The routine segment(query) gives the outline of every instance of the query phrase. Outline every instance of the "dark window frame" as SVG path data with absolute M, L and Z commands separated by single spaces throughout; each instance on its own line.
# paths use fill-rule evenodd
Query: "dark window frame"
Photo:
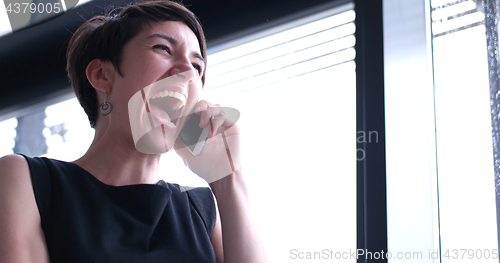
M 356 56 L 357 116 L 357 131 L 378 131 L 379 143 L 374 144 L 358 143 L 358 149 L 363 149 L 366 157 L 357 163 L 357 248 L 370 252 L 387 252 L 386 166 L 385 147 L 385 121 L 384 98 L 383 15 L 382 0 L 354 0 L 356 16 Z M 387 262 L 387 259 L 372 259 L 361 256 L 357 259 L 357 263 L 366 262 Z

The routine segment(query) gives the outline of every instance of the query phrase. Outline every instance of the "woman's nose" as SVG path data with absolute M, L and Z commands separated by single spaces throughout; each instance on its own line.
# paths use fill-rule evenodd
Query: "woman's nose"
M 179 61 L 175 63 L 175 64 L 170 71 L 168 75 L 171 76 L 177 75 L 178 77 L 182 77 L 186 82 L 190 82 L 194 79 L 196 72 L 195 74 L 196 71 L 191 64 L 192 63 L 188 60 L 189 61 Z

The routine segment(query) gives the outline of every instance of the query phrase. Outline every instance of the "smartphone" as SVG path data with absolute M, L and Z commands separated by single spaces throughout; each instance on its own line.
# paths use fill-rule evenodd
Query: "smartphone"
M 210 129 L 210 125 L 204 128 L 200 128 L 199 126 L 201 115 L 193 113 L 189 115 L 188 114 L 186 122 L 184 126 L 178 136 L 188 149 L 189 149 L 193 156 L 198 156 L 201 152 L 203 148 L 208 137 L 208 134 Z

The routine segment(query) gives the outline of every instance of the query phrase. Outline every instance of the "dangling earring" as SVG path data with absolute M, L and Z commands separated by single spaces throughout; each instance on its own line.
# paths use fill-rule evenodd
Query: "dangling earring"
M 107 95 L 106 90 L 104 90 L 105 93 L 104 98 L 104 102 L 100 104 L 99 109 L 99 115 L 102 116 L 107 116 L 112 110 L 112 105 L 111 103 L 106 101 L 107 99 Z

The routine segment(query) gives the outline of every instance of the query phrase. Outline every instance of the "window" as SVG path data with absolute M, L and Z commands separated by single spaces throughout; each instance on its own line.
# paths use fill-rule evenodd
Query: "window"
M 94 130 L 90 127 L 87 116 L 78 102 L 76 98 L 74 98 L 47 107 L 45 111 L 47 117 L 45 119 L 45 127 L 43 134 L 46 139 L 47 149 L 46 157 L 52 158 L 65 161 L 72 161 L 81 157 L 87 150 L 90 146 L 94 137 Z
M 388 249 L 394 255 L 399 252 L 409 253 L 410 258 L 394 258 L 388 261 L 403 259 L 414 259 L 415 254 L 421 260 L 429 262 L 497 262 L 499 257 L 494 258 L 494 250 L 498 251 L 492 145 L 488 76 L 488 67 L 484 19 L 481 6 L 476 6 L 476 1 L 422 0 L 403 1 L 384 0 L 384 34 L 387 171 Z
M 0 156 L 2 156 L 13 153 L 13 149 L 15 145 L 15 141 L 16 133 L 15 129 L 17 125 L 17 119 L 15 118 L 11 118 L 0 122 Z
M 472 0 L 462 1 L 438 1 L 432 0 L 432 23 L 436 120 L 437 171 L 439 188 L 439 211 L 442 261 L 447 262 L 453 258 L 443 255 L 447 251 L 463 248 L 480 251 L 486 256 L 486 250 L 498 249 L 495 197 L 495 184 L 492 143 L 487 43 L 483 9 Z M 475 257 L 460 262 L 477 262 L 479 258 Z M 491 256 L 489 261 L 484 258 L 480 262 L 499 262 Z

